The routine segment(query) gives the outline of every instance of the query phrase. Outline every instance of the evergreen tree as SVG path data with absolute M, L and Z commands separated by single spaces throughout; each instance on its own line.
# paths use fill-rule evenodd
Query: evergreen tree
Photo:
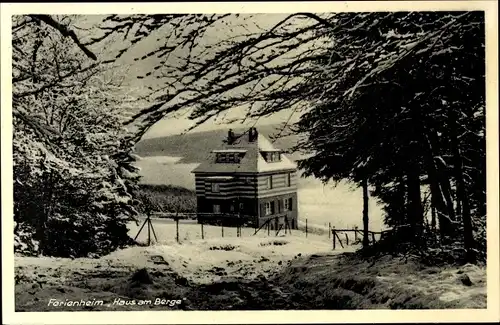
M 16 225 L 16 251 L 32 254 L 63 256 L 99 256 L 131 242 L 127 234 L 126 222 L 135 214 L 131 192 L 137 180 L 130 153 L 132 136 L 123 129 L 125 100 L 116 95 L 123 91 L 103 74 L 110 66 L 95 61 L 60 30 L 68 31 L 72 18 L 67 16 L 59 21 L 49 17 L 55 28 L 36 16 L 15 16 L 13 24 L 13 106 L 14 214 Z

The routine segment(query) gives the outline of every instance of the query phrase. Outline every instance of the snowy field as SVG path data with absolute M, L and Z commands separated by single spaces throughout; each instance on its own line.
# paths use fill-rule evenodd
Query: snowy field
M 222 237 L 221 227 L 204 225 L 205 239 L 201 239 L 201 226 L 196 223 L 180 221 L 179 232 L 180 243 L 176 242 L 176 226 L 172 220 L 162 219 L 153 219 L 153 226 L 159 241 L 149 246 L 136 246 L 120 249 L 98 259 L 86 258 L 69 259 L 65 258 L 16 257 L 16 268 L 25 282 L 31 282 L 43 273 L 48 284 L 56 284 L 71 279 L 75 273 L 80 274 L 102 271 L 111 273 L 127 271 L 132 272 L 141 268 L 147 268 L 151 270 L 171 270 L 180 276 L 199 284 L 207 284 L 224 279 L 240 279 L 251 280 L 261 276 L 267 277 L 289 266 L 292 260 L 317 255 L 335 255 L 356 250 L 357 246 L 351 246 L 333 251 L 332 245 L 327 236 L 308 234 L 307 238 L 302 231 L 292 229 L 292 234 L 278 236 L 262 231 L 253 236 L 254 228 L 242 228 L 242 237 L 236 238 L 236 228 L 224 227 L 224 237 Z M 135 237 L 142 223 L 138 226 L 133 222 L 128 225 L 130 237 Z M 147 243 L 147 228 L 145 227 L 137 238 L 138 243 Z
M 352 228 L 356 226 L 362 229 L 362 194 L 360 189 L 356 189 L 348 184 L 342 183 L 335 187 L 331 184 L 324 185 L 317 179 L 300 177 L 298 185 L 298 198 L 299 218 L 304 224 L 306 218 L 311 227 L 328 229 L 328 223 L 337 228 Z M 194 175 L 190 172 L 199 164 L 182 164 L 176 163 L 182 158 L 165 156 L 153 156 L 149 157 L 142 157 L 136 164 L 141 170 L 140 174 L 143 176 L 141 182 L 147 184 L 166 184 L 180 186 L 194 190 Z M 372 198 L 369 202 L 370 223 L 369 228 L 373 231 L 379 231 L 384 228 L 381 209 Z
M 155 230 L 161 241 L 150 246 L 134 246 L 118 250 L 98 259 L 84 258 L 16 257 L 16 311 L 54 311 L 53 307 L 47 307 L 47 301 L 52 298 L 63 300 L 99 299 L 110 302 L 119 297 L 145 299 L 160 297 L 187 298 L 186 307 L 197 310 L 214 310 L 253 306 L 272 309 L 282 306 L 311 309 L 333 296 L 343 299 L 348 298 L 347 303 L 358 309 L 372 308 L 390 309 L 396 306 L 410 308 L 486 308 L 486 268 L 472 265 L 447 267 L 443 269 L 428 267 L 388 256 L 378 259 L 376 263 L 362 259 L 347 260 L 343 252 L 352 252 L 357 246 L 351 246 L 333 251 L 328 236 L 311 234 L 306 237 L 303 231 L 295 231 L 285 236 L 268 236 L 266 231 L 253 236 L 253 229 L 243 229 L 242 238 L 236 238 L 236 229 L 226 227 L 223 239 L 220 227 L 204 226 L 205 240 L 199 237 L 200 225 L 193 223 L 181 223 L 179 229 L 180 244 L 175 242 L 175 224 L 166 220 L 153 220 Z M 154 279 L 152 284 L 138 286 L 129 280 L 142 268 L 147 269 Z M 145 310 L 142 306 L 115 307 L 109 305 L 98 310 Z M 465 272 L 471 279 L 473 286 L 464 286 L 460 279 Z M 139 229 L 135 224 L 130 224 L 130 234 L 133 238 Z M 147 231 L 143 231 L 138 239 L 143 242 L 147 239 Z M 359 294 L 359 288 L 367 288 L 364 294 Z M 229 283 L 231 290 L 223 290 Z
M 333 251 L 332 243 L 327 234 L 320 235 L 309 232 L 306 238 L 305 232 L 298 230 L 276 236 L 272 230 L 268 236 L 267 230 L 263 229 L 253 236 L 255 230 L 251 228 L 242 228 L 242 237 L 237 238 L 236 228 L 223 227 L 224 237 L 222 237 L 222 227 L 203 225 L 204 240 L 201 235 L 201 225 L 192 222 L 180 221 L 179 226 L 179 243 L 176 242 L 176 225 L 172 220 L 158 219 L 153 219 L 153 226 L 159 242 L 155 242 L 152 234 L 153 246 L 136 248 L 121 251 L 111 254 L 110 258 L 121 259 L 125 258 L 143 263 L 152 256 L 157 256 L 166 261 L 173 270 L 194 281 L 203 283 L 212 281 L 217 278 L 231 276 L 249 278 L 275 271 L 297 256 L 306 256 L 314 254 L 333 254 L 355 250 L 358 246 L 351 246 Z M 142 224 L 129 223 L 129 235 L 134 238 Z M 138 236 L 137 241 L 147 243 L 147 228 L 145 227 Z M 137 254 L 132 258 L 123 254 Z

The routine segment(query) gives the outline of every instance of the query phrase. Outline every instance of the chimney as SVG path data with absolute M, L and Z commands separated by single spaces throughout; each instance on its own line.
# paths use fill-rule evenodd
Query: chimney
M 235 140 L 234 137 L 235 139 L 234 133 L 232 129 L 229 129 L 228 131 L 227 142 L 229 145 L 233 144 L 234 140 Z
M 254 142 L 257 138 L 257 131 L 255 127 L 251 127 L 248 132 L 248 136 L 249 142 Z

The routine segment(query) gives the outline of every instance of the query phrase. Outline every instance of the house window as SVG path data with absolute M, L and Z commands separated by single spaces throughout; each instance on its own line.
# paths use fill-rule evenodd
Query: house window
M 291 211 L 292 209 L 292 198 L 288 198 L 283 200 L 284 206 L 284 210 L 287 211 Z
M 266 161 L 266 162 L 270 163 L 271 162 L 278 162 L 281 160 L 281 156 L 280 152 L 263 152 L 263 155 Z
M 216 158 L 216 162 L 219 163 L 240 163 L 241 160 L 244 156 L 244 154 L 237 152 L 229 152 L 225 153 L 217 153 Z
M 271 175 L 267 177 L 266 182 L 266 188 L 268 189 L 272 189 L 273 187 L 272 175 Z
M 282 200 L 284 201 L 284 211 L 288 211 L 290 210 L 289 201 L 288 199 L 287 199 Z
M 291 185 L 291 173 L 288 173 L 285 178 L 285 185 L 286 187 L 290 187 Z
M 220 153 L 218 154 L 217 155 L 217 162 L 220 163 L 225 163 L 227 160 L 227 158 L 225 154 Z
M 221 209 L 219 204 L 214 204 L 213 207 L 213 213 L 221 213 Z
M 239 203 L 239 210 L 242 211 L 243 211 L 244 207 L 244 204 L 243 203 Z
M 230 212 L 234 212 L 235 208 L 233 204 L 231 204 L 230 207 Z
M 271 215 L 272 213 L 271 206 L 271 202 L 266 202 L 265 205 L 265 215 Z
M 213 193 L 217 193 L 220 192 L 220 184 L 216 183 L 212 183 L 211 186 L 211 190 Z

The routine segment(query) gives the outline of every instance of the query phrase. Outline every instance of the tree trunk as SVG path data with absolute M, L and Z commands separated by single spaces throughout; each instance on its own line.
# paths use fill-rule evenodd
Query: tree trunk
M 442 191 L 442 194 L 446 202 L 446 207 L 448 218 L 443 215 L 439 218 L 440 226 L 441 227 L 443 223 L 449 229 L 446 235 L 452 236 L 454 230 L 453 223 L 456 219 L 453 200 L 453 195 L 446 169 L 439 173 L 439 180 Z M 446 168 L 446 166 L 443 167 Z
M 46 252 L 46 242 L 47 236 L 46 234 L 47 224 L 54 209 L 54 174 L 52 170 L 49 172 L 45 172 L 43 178 L 44 188 L 44 192 L 42 196 L 42 203 L 43 205 L 42 210 L 41 217 L 38 223 L 37 232 L 37 238 L 39 242 L 39 247 L 38 251 L 39 255 L 44 255 Z
M 436 209 L 433 204 L 432 206 L 431 204 L 431 228 L 434 232 L 436 229 Z
M 450 140 L 453 156 L 454 171 L 457 189 L 457 201 L 460 201 L 462 210 L 461 213 L 463 225 L 464 248 L 466 251 L 466 260 L 471 263 L 475 262 L 474 243 L 472 224 L 470 207 L 469 198 L 468 198 L 463 175 L 463 166 L 462 157 L 458 143 L 457 130 L 457 117 L 454 110 L 450 109 L 449 114 L 450 136 Z
M 438 141 L 436 133 L 432 130 L 425 130 L 425 134 L 423 139 L 428 147 L 424 151 L 431 192 L 431 201 L 434 213 L 433 218 L 436 218 L 436 213 L 439 224 L 439 228 L 441 240 L 452 235 L 452 220 L 455 220 L 455 212 L 453 208 L 453 200 L 451 196 L 451 189 L 449 185 L 449 181 L 447 175 L 446 165 L 435 159 L 437 149 L 436 148 Z
M 486 212 L 487 214 L 486 207 L 486 195 L 481 195 L 478 197 L 480 197 L 478 201 L 478 211 L 479 215 L 481 218 L 486 217 Z
M 418 164 L 414 163 L 415 164 L 409 164 L 409 167 L 407 171 L 407 183 L 408 205 L 407 214 L 408 212 L 408 219 L 410 228 L 409 233 L 410 238 L 414 243 L 418 239 L 421 232 L 422 227 L 423 223 L 423 209 L 421 199 L 419 172 Z
M 49 208 L 49 195 L 50 190 L 49 177 L 46 175 L 44 175 L 45 192 L 43 196 L 42 195 L 43 212 L 40 219 L 38 223 L 37 232 L 37 238 L 39 242 L 39 247 L 38 251 L 39 255 L 43 255 L 45 252 L 45 239 L 46 225 L 48 220 Z
M 444 195 L 441 187 L 439 182 L 437 170 L 432 158 L 432 165 L 429 166 L 428 176 L 431 194 L 432 223 L 432 224 L 435 229 L 436 221 L 436 213 L 439 219 L 440 232 L 441 238 L 444 238 L 450 234 L 451 224 L 450 219 L 445 218 L 445 214 L 450 212 L 450 210 L 446 211 L 448 206 L 445 203 L 443 199 Z
M 368 189 L 368 182 L 366 178 L 365 177 L 362 181 L 363 201 L 363 247 L 368 247 L 369 245 L 369 232 L 368 234 L 369 228 L 369 223 L 368 202 L 369 198 Z
M 456 208 L 455 213 L 458 220 L 460 220 L 463 209 L 462 208 L 461 200 L 458 196 L 458 186 L 457 189 L 457 196 L 455 202 L 456 200 Z M 455 174 L 461 173 L 461 171 L 455 170 Z M 457 166 L 454 162 L 455 168 L 456 170 Z M 455 161 L 455 158 L 454 159 Z

